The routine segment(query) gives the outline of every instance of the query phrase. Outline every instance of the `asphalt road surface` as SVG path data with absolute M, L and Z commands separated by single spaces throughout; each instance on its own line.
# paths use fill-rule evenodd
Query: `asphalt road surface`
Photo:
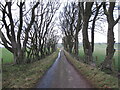
M 39 81 L 37 85 L 36 84 L 36 88 L 92 88 L 92 86 L 88 83 L 89 82 L 85 80 L 82 75 L 80 75 L 68 61 L 67 61 L 63 51 L 60 51 L 58 57 L 55 62 L 52 66 L 46 73 Z

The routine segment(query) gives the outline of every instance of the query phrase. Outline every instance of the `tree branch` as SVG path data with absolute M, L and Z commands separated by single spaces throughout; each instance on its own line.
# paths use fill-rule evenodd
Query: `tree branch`
M 116 25 L 120 19 L 120 14 L 119 17 L 115 20 L 114 25 Z
M 23 47 L 26 48 L 26 44 L 28 39 L 28 33 L 34 21 L 35 17 L 35 9 L 39 4 L 39 2 L 38 2 L 33 6 L 32 10 L 32 14 L 30 23 L 26 29 L 25 32 L 26 30 L 25 35 L 25 39 L 23 43 Z
M 104 14 L 108 16 L 109 15 L 107 10 L 106 7 L 106 2 L 103 2 L 103 4 Z

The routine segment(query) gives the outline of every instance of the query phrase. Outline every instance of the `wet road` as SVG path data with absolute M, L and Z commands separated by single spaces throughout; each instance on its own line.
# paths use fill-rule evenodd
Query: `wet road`
M 71 64 L 67 61 L 65 56 L 63 52 L 64 51 L 60 51 L 58 57 L 53 65 L 46 73 L 43 77 L 38 83 L 36 87 L 37 88 L 91 88 L 90 84 L 75 70 Z

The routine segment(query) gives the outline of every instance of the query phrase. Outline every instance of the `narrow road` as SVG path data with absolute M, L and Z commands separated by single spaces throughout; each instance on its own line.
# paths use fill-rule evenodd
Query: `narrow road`
M 91 88 L 90 84 L 77 72 L 71 64 L 67 61 L 63 51 L 60 51 L 58 57 L 53 65 L 46 73 L 43 77 L 38 83 L 36 87 L 37 88 Z

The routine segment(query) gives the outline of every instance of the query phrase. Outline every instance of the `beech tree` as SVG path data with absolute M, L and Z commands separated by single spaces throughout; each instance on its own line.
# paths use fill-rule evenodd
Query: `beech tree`
M 66 51 L 67 49 L 70 53 L 74 53 L 73 52 L 77 55 L 78 55 L 78 43 L 79 45 L 78 36 L 79 32 L 81 29 L 81 25 L 82 27 L 81 22 L 81 16 L 80 12 L 81 14 L 79 7 L 80 9 L 80 3 L 72 2 L 71 3 L 67 3 L 65 7 L 64 6 L 64 10 L 65 11 L 61 12 L 60 19 L 60 24 L 62 31 L 63 32 L 65 36 L 64 36 L 63 41 Z
M 99 17 L 98 18 L 99 14 L 103 13 L 101 12 L 100 11 L 101 6 L 102 8 L 103 2 L 99 4 L 96 2 L 95 5 L 96 5 L 94 9 L 93 11 L 92 9 L 92 12 L 94 16 L 93 17 L 91 31 L 91 42 L 92 54 L 94 51 L 94 38 L 95 40 L 94 35 L 96 24 L 95 24 L 97 20 L 99 20 L 101 16 Z M 98 26 L 97 25 L 97 27 L 98 27 Z
M 45 56 L 44 49 L 45 51 L 44 47 L 45 48 L 44 46 L 47 40 L 48 39 L 50 39 L 45 37 L 52 32 L 49 31 L 52 31 L 54 26 L 55 26 L 54 23 L 55 25 L 54 21 L 55 23 L 55 17 L 54 17 L 57 10 L 59 9 L 60 5 L 59 1 L 48 1 L 46 2 L 42 1 L 40 7 L 38 9 L 38 16 L 36 17 L 36 21 L 37 33 L 36 31 L 37 35 L 36 33 L 38 41 L 38 46 L 37 44 L 38 48 L 38 52 L 36 52 L 41 54 L 41 58 L 42 58 Z M 39 16 L 39 13 L 43 13 L 43 14 Z
M 103 61 L 101 69 L 107 69 L 112 70 L 112 60 L 115 52 L 114 45 L 115 44 L 114 37 L 114 30 L 113 32 L 114 28 L 114 27 L 118 22 L 120 18 L 120 14 L 116 20 L 115 21 L 114 16 L 113 12 L 114 14 L 115 2 L 109 2 L 109 6 L 107 10 L 107 4 L 105 1 L 103 5 L 104 12 L 107 18 L 108 26 L 107 39 L 107 43 L 106 54 L 104 62 Z
M 39 2 L 35 3 L 33 7 L 31 9 L 31 17 L 30 21 L 25 29 L 24 28 L 25 33 L 25 37 L 22 43 L 21 40 L 21 36 L 23 29 L 23 16 L 24 18 L 23 9 L 24 5 L 25 7 L 25 2 L 19 2 L 19 4 L 17 3 L 18 8 L 19 6 L 19 21 L 18 19 L 17 23 L 19 22 L 17 30 L 16 29 L 15 27 L 16 23 L 15 24 L 13 15 L 12 11 L 12 8 L 11 8 L 13 4 L 12 2 L 5 2 L 5 4 L 4 6 L 1 2 L 0 5 L 0 10 L 2 14 L 2 19 L 3 27 L 0 31 L 0 36 L 2 41 L 2 45 L 4 45 L 6 49 L 8 49 L 12 54 L 13 52 L 14 59 L 14 63 L 16 64 L 20 64 L 24 62 L 25 60 L 25 56 L 26 44 L 28 40 L 28 32 L 29 32 L 31 27 L 34 22 L 35 16 L 35 10 L 36 8 L 39 4 Z M 5 37 L 5 34 L 3 32 L 5 29 L 6 35 Z M 2 29 L 5 28 L 4 30 Z
M 56 25 L 55 20 L 56 19 L 55 16 L 56 11 L 59 9 L 60 5 L 59 0 L 58 2 L 56 1 L 49 1 L 49 0 L 45 2 L 43 1 L 41 1 L 40 4 L 36 9 L 36 14 L 35 21 L 30 31 L 29 40 L 28 44 L 27 42 L 27 46 L 29 49 L 27 51 L 29 56 L 26 58 L 28 59 L 27 62 L 31 62 L 31 60 L 33 61 L 37 60 L 41 60 L 40 59 L 45 57 L 45 56 L 50 54 L 54 51 L 56 50 L 55 47 L 57 43 L 57 40 L 56 35 L 54 35 L 56 33 L 53 33 L 55 25 Z M 54 36 L 54 38 L 53 40 L 53 36 L 52 38 L 53 35 Z M 52 35 L 52 37 L 51 35 L 52 33 Z
M 80 8 L 80 2 L 78 2 L 78 3 L 77 7 L 78 5 L 77 9 L 78 9 L 77 22 L 76 21 L 77 25 L 76 26 L 74 25 L 76 30 L 75 31 L 74 40 L 75 38 L 74 43 L 75 44 L 74 47 L 75 52 L 74 50 L 76 56 L 78 56 L 79 42 L 78 37 L 79 33 L 82 28 L 82 18 Z
M 72 4 L 75 5 L 75 3 L 69 4 L 68 2 L 64 8 L 63 12 L 59 13 L 61 14 L 59 20 L 60 18 L 60 24 L 62 31 L 63 34 L 64 32 L 65 38 L 62 38 L 65 40 L 62 40 L 66 42 L 63 42 L 67 44 L 67 47 L 65 47 L 67 51 L 68 50 L 71 54 L 72 53 L 73 43 L 73 27 L 74 21 L 75 17 L 74 19 L 75 15 L 74 12 L 75 8 L 73 5 L 73 9 L 71 6 Z
M 0 31 L 0 35 L 2 42 L 0 43 L 6 47 L 12 54 L 13 52 L 14 59 L 14 63 L 16 64 L 29 63 L 34 61 L 39 60 L 47 55 L 48 55 L 56 50 L 56 45 L 58 41 L 58 39 L 56 35 L 53 34 L 55 34 L 54 30 L 55 24 L 55 14 L 58 9 L 59 9 L 60 5 L 59 1 L 49 1 L 49 0 L 45 2 L 42 0 L 39 2 L 23 2 L 5 2 L 5 6 L 3 3 L 0 3 L 0 10 L 2 14 L 2 20 L 0 19 L 1 20 L 0 23 L 2 23 L 2 26 Z M 15 3 L 18 8 L 17 10 L 19 9 L 19 14 L 15 17 L 13 15 L 14 10 L 12 10 L 12 5 L 15 5 Z M 5 31 L 7 33 L 4 33 L 4 29 Z M 50 45 L 49 49 L 48 46 L 48 45 Z M 18 15 L 18 18 L 15 18 L 17 17 Z
M 88 63 L 92 61 L 92 50 L 89 39 L 88 34 L 88 28 L 89 22 L 90 16 L 91 18 L 93 4 L 95 2 L 84 2 L 86 3 L 82 2 L 80 3 L 81 7 L 82 8 L 80 8 L 82 13 L 80 14 L 82 14 L 83 26 L 82 30 L 83 40 L 83 45 L 85 57 L 85 62 Z

